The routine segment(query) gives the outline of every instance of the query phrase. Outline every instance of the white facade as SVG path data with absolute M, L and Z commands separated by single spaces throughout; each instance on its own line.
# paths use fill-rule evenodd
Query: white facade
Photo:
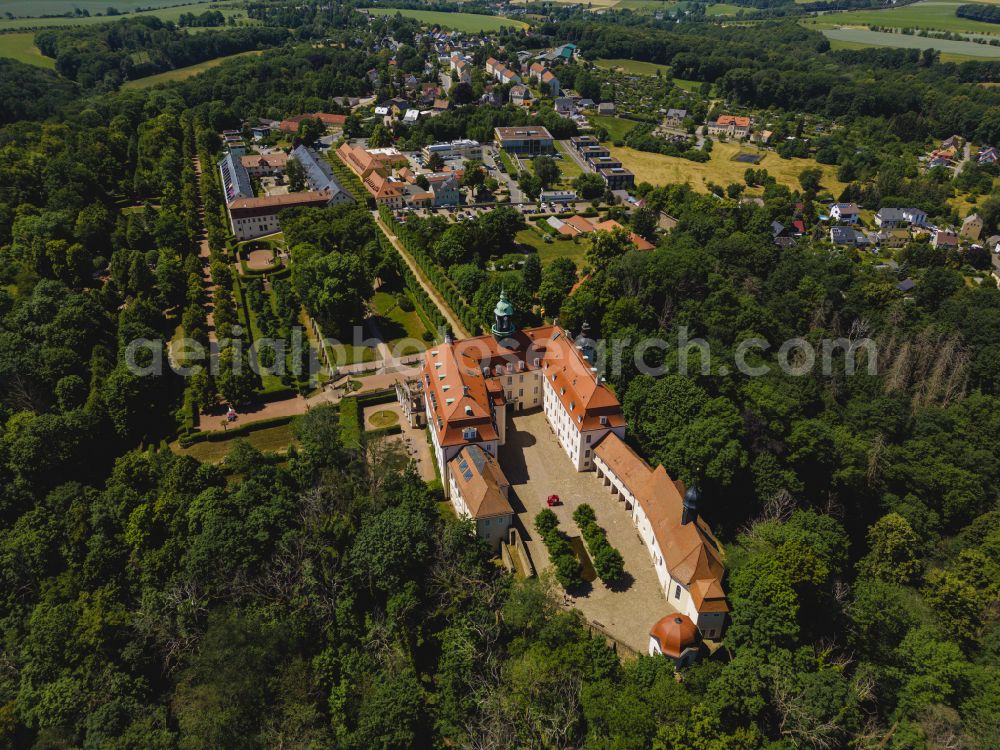
M 507 538 L 507 532 L 512 524 L 513 514 L 508 515 L 496 516 L 475 520 L 475 524 L 477 536 L 486 540 L 494 551 L 498 549 L 502 541 Z M 472 515 L 464 498 L 453 476 L 449 471 L 449 493 L 454 510 L 460 518 L 471 518 Z
M 233 232 L 239 241 L 252 239 L 281 231 L 276 213 L 246 218 L 236 218 L 231 220 Z
M 469 139 L 454 140 L 456 141 L 437 143 L 426 146 L 422 149 L 423 155 L 429 159 L 432 154 L 436 153 L 445 159 L 455 158 L 470 159 L 482 159 L 482 149 L 481 144 L 477 141 Z
M 661 587 L 668 602 L 678 611 L 686 615 L 695 623 L 706 638 L 713 638 L 721 635 L 725 620 L 726 612 L 711 612 L 699 613 L 686 586 L 672 578 L 665 562 L 664 557 L 647 516 L 641 505 L 623 481 L 599 457 L 595 455 L 594 464 L 599 476 L 610 489 L 613 495 L 623 502 L 625 510 L 629 512 L 633 523 L 650 556 Z M 624 429 L 614 431 L 623 438 Z

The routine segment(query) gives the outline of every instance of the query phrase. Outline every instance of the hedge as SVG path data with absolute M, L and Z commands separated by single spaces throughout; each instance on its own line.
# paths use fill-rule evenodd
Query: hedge
M 340 413 L 341 441 L 346 448 L 361 448 L 361 408 L 357 398 L 349 396 L 340 400 Z
M 395 389 L 385 389 L 387 390 L 376 391 L 353 397 L 357 402 L 360 407 L 364 407 L 392 402 L 396 400 Z
M 564 588 L 568 589 L 582 584 L 582 566 L 572 550 L 567 537 L 557 527 L 558 521 L 554 513 L 547 508 L 540 511 L 535 518 L 535 527 L 541 537 L 548 551 L 550 559 L 556 571 L 556 578 Z
M 284 415 L 237 426 L 223 430 L 194 432 L 179 439 L 179 447 L 186 448 L 197 443 L 206 441 L 217 442 L 247 435 L 258 430 L 278 426 L 289 423 L 295 419 L 297 415 Z
M 395 435 L 402 433 L 402 427 L 399 423 L 383 428 L 379 428 L 367 431 L 364 434 L 366 439 L 383 437 Z
M 606 531 L 596 523 L 596 516 L 594 510 L 589 504 L 583 503 L 573 513 L 573 519 L 580 528 L 594 564 L 595 569 L 598 575 L 605 584 L 611 584 L 617 582 L 624 576 L 624 568 L 623 559 L 618 550 L 607 541 Z

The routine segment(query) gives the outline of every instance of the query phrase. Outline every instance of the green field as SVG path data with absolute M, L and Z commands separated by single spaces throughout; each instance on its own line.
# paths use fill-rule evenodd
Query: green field
M 658 72 L 662 75 L 668 75 L 671 68 L 667 65 L 628 59 L 606 59 L 602 58 L 595 61 L 595 65 L 599 67 L 611 70 L 620 69 L 623 73 L 637 75 L 655 76 Z
M 250 55 L 259 55 L 263 53 L 258 50 L 253 50 L 247 52 L 216 58 L 193 65 L 126 82 L 122 87 L 128 89 L 137 89 L 148 88 L 159 84 L 186 79 L 218 66 L 226 61 Z
M 494 16 L 466 13 L 458 13 L 389 8 L 367 8 L 366 11 L 374 15 L 394 16 L 396 13 L 413 18 L 429 26 L 438 25 L 445 28 L 467 33 L 494 32 L 503 27 L 514 28 L 528 28 L 526 23 L 500 16 Z
M 862 25 L 872 25 L 899 28 L 911 28 L 957 32 L 975 33 L 995 36 L 1000 35 L 1000 25 L 960 18 L 955 14 L 955 10 L 962 3 L 955 0 L 926 0 L 912 4 L 881 10 L 867 10 L 826 13 L 804 22 L 805 25 L 829 29 L 839 26 Z
M 584 257 L 590 243 L 585 237 L 579 237 L 575 239 L 567 238 L 554 238 L 551 243 L 546 243 L 538 232 L 530 228 L 519 231 L 514 239 L 518 244 L 527 246 L 535 249 L 543 266 L 547 266 L 558 258 L 569 258 L 575 262 L 579 269 L 585 264 Z
M 0 18 L 0 31 L 23 29 L 32 29 L 57 26 L 78 25 L 90 25 L 111 22 L 135 16 L 132 14 L 121 16 L 101 16 L 54 18 Z M 165 21 L 177 21 L 183 13 L 201 13 L 210 8 L 207 3 L 195 3 L 144 11 L 141 15 L 153 15 Z M 227 18 L 235 18 L 246 20 L 246 11 L 241 7 L 230 7 L 214 4 L 211 9 L 221 11 Z M 105 9 L 110 5 L 119 6 L 114 0 L 100 3 Z M 141 4 L 145 7 L 153 4 L 152 0 L 147 0 Z
M 393 352 L 398 356 L 404 356 L 422 351 L 427 347 L 423 339 L 423 333 L 427 330 L 416 311 L 404 311 L 399 305 L 395 296 L 385 292 L 376 292 L 371 304 L 376 314 L 375 319 L 380 330 L 390 348 L 394 348 L 396 343 L 404 339 L 413 340 L 408 342 L 406 348 Z
M 32 17 L 72 13 L 77 8 L 91 14 L 104 13 L 110 6 L 123 13 L 133 12 L 137 9 L 159 8 L 178 4 L 178 0 L 0 0 L 0 15 L 9 13 L 17 17 Z M 210 0 L 202 0 L 206 5 Z
M 610 116 L 594 116 L 588 118 L 592 124 L 603 128 L 608 132 L 609 138 L 614 141 L 622 139 L 638 124 L 636 121 Z
M 729 15 L 735 15 L 742 9 L 738 6 L 722 3 L 716 3 L 718 4 L 709 5 L 706 10 L 706 15 L 710 16 Z
M 4 34 L 0 35 L 0 57 L 8 57 L 28 64 L 50 69 L 54 69 L 55 61 L 42 55 L 34 43 L 34 32 L 24 32 L 20 33 Z
M 292 423 L 266 428 L 253 431 L 239 438 L 234 438 L 218 441 L 204 441 L 196 443 L 188 448 L 181 448 L 176 442 L 170 446 L 178 454 L 191 456 L 202 462 L 214 464 L 220 463 L 226 456 L 237 439 L 243 439 L 262 452 L 283 452 L 297 442 L 294 437 Z
M 909 35 L 869 31 L 864 29 L 826 29 L 821 32 L 831 40 L 831 47 L 838 48 L 888 47 L 908 49 L 936 49 L 953 60 L 968 59 L 995 59 L 1000 58 L 1000 47 L 960 41 L 933 39 Z M 843 43 L 843 46 L 834 45 L 833 42 Z

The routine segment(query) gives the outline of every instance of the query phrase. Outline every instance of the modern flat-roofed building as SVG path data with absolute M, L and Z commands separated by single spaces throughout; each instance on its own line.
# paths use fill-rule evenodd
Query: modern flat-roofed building
M 496 147 L 513 154 L 531 156 L 542 154 L 550 154 L 554 152 L 554 139 L 547 129 L 541 126 L 515 126 L 511 127 L 496 127 L 494 133 Z
M 601 167 L 597 171 L 605 181 L 611 190 L 627 190 L 634 187 L 635 181 L 634 174 L 626 168 L 619 166 L 615 167 Z
M 454 141 L 431 144 L 423 148 L 422 152 L 425 158 L 430 158 L 432 154 L 437 154 L 446 159 L 454 158 L 469 159 L 482 159 L 482 145 L 477 141 L 469 139 L 459 139 Z

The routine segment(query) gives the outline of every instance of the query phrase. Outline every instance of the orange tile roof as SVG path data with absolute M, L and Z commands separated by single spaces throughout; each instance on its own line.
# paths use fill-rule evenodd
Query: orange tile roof
M 595 229 L 594 223 L 582 216 L 574 215 L 562 220 L 564 224 L 566 224 L 572 227 L 580 234 L 592 233 Z
M 507 497 L 510 484 L 494 457 L 476 444 L 466 446 L 449 462 L 450 476 L 454 478 L 455 482 L 471 516 L 476 519 L 514 514 Z
M 668 615 L 660 619 L 653 627 L 649 635 L 656 639 L 663 654 L 677 659 L 687 647 L 696 645 L 698 641 L 698 630 L 694 623 L 685 615 L 677 613 Z
M 633 244 L 638 250 L 645 251 L 652 250 L 655 246 L 634 232 L 629 231 L 629 237 Z M 618 229 L 626 229 L 620 223 L 614 220 L 608 220 L 595 224 L 594 227 L 597 231 L 612 231 Z
M 614 433 L 608 433 L 595 448 L 595 453 L 630 490 L 649 520 L 656 541 L 672 578 L 687 587 L 698 611 L 729 611 L 720 582 L 724 573 L 719 544 L 707 523 L 699 516 L 692 523 L 682 524 L 684 486 L 682 482 L 672 480 L 662 465 L 653 469 Z
M 749 127 L 751 123 L 750 117 L 742 116 L 720 115 L 716 123 L 721 126 L 733 124 L 739 127 Z
M 282 167 L 287 164 L 288 154 L 281 152 L 261 155 L 259 154 L 240 156 L 241 164 L 245 167 L 251 168 L 263 163 L 271 167 Z

